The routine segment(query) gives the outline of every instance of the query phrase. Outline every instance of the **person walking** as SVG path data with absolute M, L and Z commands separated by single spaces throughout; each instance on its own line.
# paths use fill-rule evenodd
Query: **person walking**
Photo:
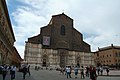
M 81 73 L 81 79 L 85 79 L 84 73 L 84 69 L 82 65 L 81 68 L 82 66 Z
M 109 68 L 106 68 L 107 76 L 109 75 Z
M 89 77 L 89 67 L 87 65 L 86 70 L 86 77 Z
M 25 77 L 27 73 L 27 67 L 28 66 L 24 65 L 22 70 L 23 74 L 23 80 L 25 80 Z
M 3 67 L 4 66 L 0 65 L 0 74 L 2 74 L 2 71 Z
M 66 67 L 67 79 L 68 77 L 71 78 L 71 74 L 70 76 L 71 71 L 69 66 Z
M 7 65 L 3 65 L 2 68 L 2 74 L 3 80 L 7 79 L 6 78 L 7 73 L 8 69 Z
M 97 74 L 99 75 L 100 70 L 100 66 L 98 66 L 97 69 Z
M 94 66 L 91 72 L 91 80 L 97 80 L 96 68 Z
M 101 65 L 100 70 L 102 76 L 103 74 L 103 67 Z
M 10 74 L 11 76 L 11 80 L 14 80 L 15 78 L 16 66 L 14 64 L 12 67 L 11 65 Z
M 91 65 L 89 69 L 90 75 L 90 79 L 92 80 L 92 76 L 94 75 L 92 75 L 93 67 Z
M 76 65 L 74 69 L 75 74 L 75 78 L 77 78 L 78 72 L 78 67 Z
M 30 65 L 27 66 L 27 71 L 30 77 L 31 74 L 30 71 Z

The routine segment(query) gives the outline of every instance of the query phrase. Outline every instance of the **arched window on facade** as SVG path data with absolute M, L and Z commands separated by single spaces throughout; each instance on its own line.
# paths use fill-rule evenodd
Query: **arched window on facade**
M 65 26 L 63 24 L 61 27 L 61 32 L 60 33 L 61 35 L 65 35 Z

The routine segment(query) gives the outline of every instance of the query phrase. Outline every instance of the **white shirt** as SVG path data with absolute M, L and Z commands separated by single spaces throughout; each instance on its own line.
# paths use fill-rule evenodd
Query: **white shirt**
M 67 67 L 66 70 L 66 72 L 70 72 L 70 68 Z
M 13 67 L 14 66 L 11 67 L 12 71 L 16 71 L 16 67 L 15 66 Z

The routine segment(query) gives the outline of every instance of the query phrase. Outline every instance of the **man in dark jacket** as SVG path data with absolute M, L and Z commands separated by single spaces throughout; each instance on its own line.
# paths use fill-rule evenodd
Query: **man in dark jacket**
M 27 72 L 27 66 L 24 66 L 22 70 L 23 74 L 23 78 L 24 80 Z

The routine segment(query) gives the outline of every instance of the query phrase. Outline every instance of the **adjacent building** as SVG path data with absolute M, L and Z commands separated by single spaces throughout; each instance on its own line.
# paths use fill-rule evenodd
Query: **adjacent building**
M 10 64 L 13 64 L 17 66 L 18 68 L 21 64 L 21 63 L 23 60 L 19 54 L 15 46 L 14 49 L 12 56 L 12 63 Z
M 73 19 L 72 19 L 68 16 L 66 14 L 62 13 L 63 14 L 53 15 L 48 25 L 45 26 L 41 28 L 40 34 L 37 35 L 29 38 L 28 37 L 28 41 L 26 41 L 25 52 L 24 58 L 25 62 L 31 65 L 32 66 L 37 66 L 35 65 L 44 66 L 51 66 L 58 67 L 56 66 L 64 67 L 68 65 L 74 66 L 76 65 L 81 66 L 79 65 L 87 66 L 93 64 L 94 64 L 93 58 L 93 54 L 92 54 L 90 49 L 90 45 L 84 41 L 83 40 L 83 35 L 73 27 Z
M 120 46 L 114 46 L 112 43 L 111 46 L 104 47 L 102 48 L 98 48 L 98 52 L 97 50 L 94 55 L 95 63 L 95 64 L 99 66 L 100 65 L 114 67 L 119 67 L 120 69 Z
M 15 61 L 14 60 L 13 56 L 15 56 L 14 53 L 14 49 L 15 51 L 13 44 L 14 46 L 15 38 L 11 24 L 8 12 L 5 0 L 0 0 L 0 64 L 11 64 Z

